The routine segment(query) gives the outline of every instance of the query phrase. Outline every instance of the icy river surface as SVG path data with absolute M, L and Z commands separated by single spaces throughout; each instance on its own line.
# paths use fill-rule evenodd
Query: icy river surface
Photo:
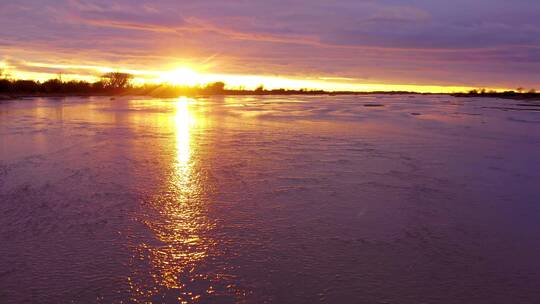
M 190 99 L 94 98 L 40 98 L 0 101 L 0 303 L 411 303 L 540 303 L 540 103 L 482 98 L 461 99 L 448 96 L 372 96 L 223 97 Z

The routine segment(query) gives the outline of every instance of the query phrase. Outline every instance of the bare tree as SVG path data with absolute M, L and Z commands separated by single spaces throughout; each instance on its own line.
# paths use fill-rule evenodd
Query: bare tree
M 216 82 L 214 83 L 208 84 L 205 88 L 205 90 L 211 93 L 220 93 L 224 92 L 226 84 L 223 82 Z
M 102 81 L 104 85 L 106 88 L 115 89 L 124 89 L 130 86 L 131 80 L 133 79 L 133 75 L 127 73 L 117 72 L 110 72 L 103 75 L 102 76 Z

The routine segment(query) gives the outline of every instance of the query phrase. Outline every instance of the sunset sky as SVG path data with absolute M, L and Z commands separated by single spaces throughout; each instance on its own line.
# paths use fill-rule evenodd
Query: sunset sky
M 61 73 L 67 78 L 92 79 L 106 71 L 119 70 L 135 73 L 138 81 L 159 81 L 196 83 L 223 80 L 230 85 L 252 87 L 263 84 L 268 88 L 283 87 L 363 90 L 380 89 L 413 89 L 419 91 L 454 91 L 467 87 L 510 88 L 540 88 L 540 1 L 536 0 L 346 0 L 332 1 L 310 0 L 267 0 L 263 1 L 229 0 L 184 1 L 180 0 L 19 0 L 0 2 L 0 65 L 14 77 L 45 79 Z

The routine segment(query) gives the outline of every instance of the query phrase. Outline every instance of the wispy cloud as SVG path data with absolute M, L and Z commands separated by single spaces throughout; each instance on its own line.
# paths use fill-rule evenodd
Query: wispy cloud
M 203 1 L 91 0 L 21 0 L 16 3 L 0 3 L 0 57 L 61 64 L 82 62 L 89 65 L 124 66 L 135 69 L 148 68 L 163 69 L 182 62 L 211 65 L 216 72 L 315 77 L 343 77 L 364 81 L 441 84 L 464 84 L 494 86 L 540 86 L 540 20 L 540 2 L 530 0 L 509 1 L 497 0 L 468 1 L 464 0 L 449 1 L 435 0 L 427 2 L 379 0 L 343 0 L 337 1 L 309 0 L 226 1 L 210 0 Z

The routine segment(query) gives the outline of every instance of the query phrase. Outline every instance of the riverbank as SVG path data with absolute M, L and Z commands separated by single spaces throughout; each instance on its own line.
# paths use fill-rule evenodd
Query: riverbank
M 361 92 L 339 91 L 334 92 L 326 91 L 292 90 L 251 91 L 247 90 L 225 90 L 217 92 L 197 92 L 155 91 L 144 91 L 135 89 L 122 92 L 107 92 L 85 93 L 16 93 L 0 94 L 0 101 L 5 100 L 9 100 L 40 97 L 47 98 L 86 97 L 108 97 L 113 98 L 125 96 L 135 96 L 157 98 L 174 98 L 182 96 L 191 97 L 231 96 L 293 96 L 297 95 L 304 96 L 319 96 L 323 95 L 332 96 L 354 96 L 377 95 L 445 95 L 464 98 L 494 98 L 509 99 L 527 101 L 540 101 L 540 93 L 523 93 L 513 92 L 491 93 L 431 93 L 405 92 Z
M 540 101 L 540 93 L 532 92 L 522 93 L 511 91 L 507 92 L 495 92 L 473 93 L 472 92 L 466 93 L 459 93 L 449 94 L 455 97 L 463 97 L 470 98 L 474 97 L 495 98 L 510 99 L 521 100 Z
M 315 96 L 325 95 L 332 96 L 336 96 L 343 95 L 347 96 L 374 95 L 448 95 L 446 94 L 408 92 L 353 92 L 345 91 L 339 92 L 296 90 L 283 90 L 261 91 L 235 90 L 226 90 L 219 92 L 212 92 L 208 93 L 202 92 L 183 93 L 165 92 L 148 92 L 134 91 L 130 91 L 114 93 L 70 93 L 18 93 L 4 94 L 0 95 L 0 100 L 7 100 L 42 97 L 49 98 L 80 97 L 109 97 L 113 98 L 125 96 L 135 96 L 159 98 L 173 98 L 182 96 L 193 97 L 228 96 L 292 96 L 296 95 Z

